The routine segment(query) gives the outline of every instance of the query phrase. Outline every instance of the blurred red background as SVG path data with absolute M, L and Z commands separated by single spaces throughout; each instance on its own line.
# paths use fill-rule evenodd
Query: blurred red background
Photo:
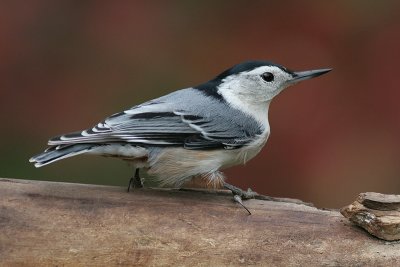
M 230 182 L 244 188 L 248 187 L 268 195 L 299 198 L 326 207 L 340 207 L 352 201 L 359 192 L 372 191 L 387 193 L 400 193 L 400 79 L 397 75 L 400 56 L 400 2 L 352 0 L 332 1 L 173 1 L 3 1 L 0 5 L 0 114 L 2 123 L 0 177 L 56 180 L 72 182 L 126 185 L 133 170 L 123 162 L 99 157 L 76 157 L 36 170 L 28 161 L 29 157 L 43 150 L 49 137 L 66 132 L 84 129 L 95 124 L 111 114 L 174 90 L 198 84 L 211 78 L 223 70 L 241 61 L 251 59 L 270 60 L 295 70 L 302 70 L 331 67 L 335 70 L 325 76 L 302 83 L 283 92 L 272 104 L 270 111 L 271 136 L 266 146 L 259 155 L 245 166 L 231 168 L 226 172 Z

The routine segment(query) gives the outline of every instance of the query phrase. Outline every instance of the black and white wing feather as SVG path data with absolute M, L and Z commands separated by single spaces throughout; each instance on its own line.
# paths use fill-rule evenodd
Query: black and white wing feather
M 221 104 L 218 100 L 204 94 L 199 90 L 191 88 L 178 91 L 160 98 L 150 101 L 120 113 L 115 114 L 88 130 L 59 136 L 48 141 L 50 146 L 60 146 L 76 144 L 93 144 L 128 143 L 140 146 L 168 146 L 183 147 L 189 149 L 212 149 L 221 148 L 232 149 L 244 146 L 253 140 L 255 136 L 261 134 L 262 130 L 257 122 L 248 116 L 225 103 Z

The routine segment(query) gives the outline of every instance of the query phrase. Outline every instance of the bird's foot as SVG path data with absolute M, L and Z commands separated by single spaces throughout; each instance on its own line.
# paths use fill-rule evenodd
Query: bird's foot
M 242 189 L 228 183 L 224 182 L 223 184 L 224 188 L 228 189 L 229 190 L 235 195 L 236 195 L 240 196 L 243 200 L 252 199 L 259 195 L 258 193 L 248 188 L 247 191 L 242 190 Z
M 240 204 L 249 214 L 250 216 L 251 214 L 251 213 L 249 209 L 243 204 L 242 199 L 239 195 L 234 195 L 233 197 L 234 201 Z
M 252 191 L 249 187 L 247 191 L 245 191 L 237 187 L 232 185 L 225 182 L 223 184 L 224 188 L 225 188 L 231 191 L 234 196 L 233 197 L 234 201 L 238 203 L 251 215 L 251 213 L 247 207 L 243 204 L 242 200 L 251 199 L 256 197 L 257 195 L 258 197 L 258 193 L 253 191 Z
M 143 182 L 141 178 L 140 177 L 139 173 L 139 169 L 137 169 L 135 170 L 135 174 L 134 176 L 130 178 L 127 190 L 127 192 L 129 192 L 131 188 L 143 188 Z

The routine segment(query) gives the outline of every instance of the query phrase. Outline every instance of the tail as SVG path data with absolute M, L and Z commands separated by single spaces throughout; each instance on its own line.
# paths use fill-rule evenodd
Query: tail
M 64 145 L 52 146 L 42 153 L 34 156 L 28 160 L 34 163 L 35 167 L 41 167 L 59 160 L 74 156 L 85 153 L 92 149 L 92 148 L 96 146 L 95 144 L 75 144 L 71 145 Z

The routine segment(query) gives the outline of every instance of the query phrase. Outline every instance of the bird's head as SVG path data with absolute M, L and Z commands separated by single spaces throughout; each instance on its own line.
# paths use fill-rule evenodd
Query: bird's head
M 227 98 L 236 98 L 248 102 L 267 102 L 271 100 L 284 89 L 298 82 L 319 76 L 330 71 L 332 69 L 321 69 L 297 72 L 289 70 L 282 66 L 266 61 L 248 61 L 239 64 L 225 71 L 216 77 L 214 80 L 218 82 L 218 93 Z

